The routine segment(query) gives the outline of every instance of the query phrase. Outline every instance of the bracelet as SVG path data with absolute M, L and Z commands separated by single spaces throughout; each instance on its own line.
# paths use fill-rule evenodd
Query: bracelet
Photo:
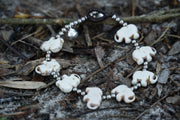
M 72 22 L 64 27 L 65 28 L 62 28 L 58 35 L 54 36 L 56 37 L 52 37 L 47 41 L 46 41 L 42 44 L 40 48 L 45 52 L 47 52 L 45 60 L 43 61 L 41 65 L 38 65 L 35 69 L 36 73 L 40 74 L 43 76 L 47 76 L 52 75 L 55 80 L 56 78 L 56 85 L 61 91 L 65 93 L 69 93 L 72 91 L 76 92 L 81 95 L 83 96 L 83 101 L 87 103 L 87 107 L 90 109 L 97 109 L 100 105 L 102 101 L 107 99 L 116 98 L 117 102 L 123 101 L 126 103 L 130 103 L 134 101 L 135 99 L 135 94 L 133 91 L 137 89 L 142 86 L 143 87 L 145 87 L 151 84 L 155 84 L 157 82 L 158 76 L 156 75 L 152 72 L 147 70 L 148 66 L 148 62 L 152 61 L 152 57 L 156 54 L 156 50 L 153 48 L 149 46 L 139 46 L 137 40 L 139 37 L 138 31 L 137 27 L 133 24 L 128 24 L 115 15 L 107 15 L 104 11 L 97 9 L 92 9 L 88 12 L 87 16 L 82 17 L 76 21 Z M 114 36 L 114 40 L 119 43 L 121 42 L 125 42 L 126 44 L 130 43 L 134 43 L 135 49 L 132 54 L 132 57 L 135 62 L 139 65 L 143 65 L 143 69 L 141 70 L 135 71 L 132 76 L 132 87 L 128 87 L 127 85 L 119 85 L 113 89 L 112 88 L 111 94 L 104 95 L 102 91 L 99 87 L 87 87 L 84 92 L 83 90 L 77 88 L 80 83 L 81 79 L 79 75 L 77 74 L 66 75 L 66 74 L 60 76 L 60 72 L 61 66 L 55 59 L 51 59 L 51 53 L 55 53 L 59 52 L 62 48 L 64 41 L 65 40 L 61 37 L 66 33 L 70 40 L 78 36 L 78 33 L 74 28 L 76 25 L 81 24 L 85 21 L 90 20 L 88 21 L 97 22 L 104 20 L 109 17 L 110 17 L 121 25 L 123 26 L 118 30 Z

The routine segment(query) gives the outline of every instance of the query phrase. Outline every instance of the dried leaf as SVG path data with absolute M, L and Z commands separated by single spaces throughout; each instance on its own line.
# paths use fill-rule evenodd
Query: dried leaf
M 99 67 L 104 67 L 102 60 L 102 59 L 104 55 L 104 49 L 102 47 L 98 46 L 95 48 L 95 52 L 99 65 L 101 66 Z
M 25 89 L 37 89 L 38 88 L 46 85 L 47 84 L 43 82 L 29 81 L 17 81 L 11 80 L 9 81 L 0 81 L 0 86 L 9 87 L 10 88 Z
M 16 18 L 29 18 L 30 16 L 30 15 L 25 13 L 19 12 L 13 17 Z

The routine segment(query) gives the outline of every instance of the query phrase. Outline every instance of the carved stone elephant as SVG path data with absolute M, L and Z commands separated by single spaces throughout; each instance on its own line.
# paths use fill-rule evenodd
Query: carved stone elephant
M 135 99 L 135 95 L 133 91 L 132 92 L 131 88 L 130 88 L 125 85 L 120 85 L 118 86 L 111 91 L 112 94 L 116 94 L 116 100 L 119 102 L 123 100 L 125 103 L 130 103 L 134 101 Z
M 156 83 L 158 78 L 153 72 L 147 71 L 136 71 L 133 75 L 133 77 L 132 84 L 135 85 L 138 83 L 141 83 L 142 86 L 145 87 L 149 84 L 148 83 L 152 84 Z
M 56 83 L 56 86 L 60 88 L 60 90 L 64 92 L 64 93 L 68 93 L 72 91 L 73 88 L 78 86 L 80 83 L 80 79 L 79 75 L 75 74 L 71 74 L 70 76 L 64 75 L 62 76 L 62 80 L 58 80 Z
M 150 62 L 152 59 L 152 55 L 153 57 L 156 53 L 156 50 L 153 48 L 149 46 L 144 46 L 140 48 L 135 50 L 134 51 L 132 54 L 133 59 L 136 61 L 138 65 L 139 65 L 143 64 L 145 59 L 146 59 L 147 62 Z
M 83 101 L 86 102 L 87 102 L 87 107 L 90 109 L 96 109 L 100 106 L 102 99 L 102 94 L 103 94 L 101 89 L 97 87 L 87 87 L 86 89 L 87 95 L 84 96 Z
M 51 59 L 51 61 L 43 61 L 41 65 L 38 65 L 35 69 L 36 73 L 41 74 L 43 76 L 47 76 L 51 74 L 53 72 L 59 72 L 61 68 L 60 64 L 54 59 Z
M 52 37 L 47 41 L 46 41 L 42 44 L 40 48 L 44 51 L 46 51 L 44 52 L 50 51 L 54 53 L 55 53 L 59 52 L 62 48 L 64 41 L 62 38 L 58 38 Z
M 118 30 L 115 35 L 114 38 L 116 42 L 121 42 L 125 41 L 125 43 L 130 43 L 132 39 L 138 39 L 139 37 L 138 31 L 137 27 L 133 24 L 129 24 L 129 25 L 123 27 Z

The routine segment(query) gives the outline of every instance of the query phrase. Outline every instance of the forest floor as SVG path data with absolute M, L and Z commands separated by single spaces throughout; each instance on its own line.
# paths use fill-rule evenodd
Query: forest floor
M 74 0 L 18 0 L 0 0 L 0 116 L 0 120 L 29 120 L 34 119 L 38 120 L 59 119 L 80 119 L 85 120 L 90 119 L 94 120 L 99 119 L 107 119 L 120 120 L 137 119 L 146 120 L 154 119 L 159 120 L 163 119 L 168 120 L 178 120 L 180 117 L 180 45 L 180 19 L 177 17 L 180 13 L 180 0 L 99 0 Z M 42 42 L 48 40 L 51 36 L 56 35 L 65 24 L 45 24 L 47 23 L 30 24 L 36 19 L 46 19 L 69 18 L 68 20 L 77 19 L 85 15 L 89 9 L 94 7 L 103 9 L 109 13 L 114 13 L 123 18 L 129 23 L 133 23 L 137 25 L 140 35 L 140 40 L 137 42 L 141 45 L 149 45 L 153 47 L 157 50 L 157 54 L 149 64 L 149 70 L 159 75 L 158 82 L 155 84 L 135 90 L 136 99 L 133 103 L 129 104 L 122 102 L 118 102 L 114 99 L 102 101 L 101 106 L 96 110 L 89 110 L 86 105 L 82 100 L 82 96 L 74 93 L 65 94 L 56 87 L 51 77 L 44 77 L 35 73 L 34 68 L 45 58 L 45 53 L 41 51 L 40 46 Z M 114 40 L 114 35 L 121 26 L 114 22 L 107 20 L 103 22 L 95 23 L 87 22 L 76 27 L 79 34 L 77 38 L 71 40 L 67 37 L 64 38 L 65 42 L 62 51 L 51 56 L 59 61 L 62 66 L 61 75 L 75 73 L 80 75 L 84 82 L 79 86 L 83 91 L 88 86 L 96 86 L 102 88 L 103 92 L 110 93 L 111 89 L 120 84 L 125 84 L 131 87 L 131 81 L 133 72 L 142 68 L 142 66 L 138 66 L 132 59 L 131 55 L 134 48 L 132 44 L 116 43 Z M 7 21 L 2 22 L 1 20 L 10 18 L 29 19 L 33 20 L 25 24 L 20 20 L 14 23 L 13 19 L 6 25 Z M 146 15 L 151 17 L 151 19 L 141 18 L 141 15 Z M 166 14 L 169 18 L 161 17 Z M 135 19 L 131 16 L 136 16 L 139 18 Z M 66 19 L 63 21 L 69 23 Z

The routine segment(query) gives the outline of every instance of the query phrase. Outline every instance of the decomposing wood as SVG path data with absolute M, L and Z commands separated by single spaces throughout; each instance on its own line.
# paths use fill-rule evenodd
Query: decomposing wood
M 129 17 L 122 17 L 122 21 L 123 20 L 127 22 L 134 23 L 148 23 L 157 22 L 157 23 L 170 19 L 172 19 L 180 17 L 180 8 L 176 8 L 178 9 L 163 10 L 159 11 L 155 11 L 146 15 L 135 16 Z M 50 19 L 24 19 L 8 18 L 0 18 L 0 24 L 57 24 L 62 25 L 67 24 L 75 20 L 75 19 L 62 18 Z M 105 24 L 116 25 L 117 23 L 113 21 L 115 20 L 109 19 L 106 20 L 102 22 L 99 22 L 99 24 Z

